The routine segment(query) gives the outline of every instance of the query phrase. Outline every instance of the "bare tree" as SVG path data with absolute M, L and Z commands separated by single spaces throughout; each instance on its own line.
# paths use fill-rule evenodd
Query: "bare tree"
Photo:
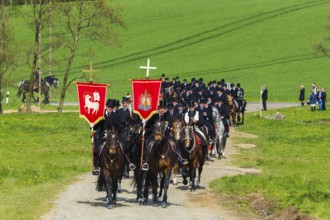
M 76 1 L 68 2 L 64 4 L 57 4 L 64 13 L 64 17 L 62 21 L 65 25 L 70 34 L 70 38 L 69 42 L 66 46 L 70 49 L 70 53 L 67 62 L 64 77 L 61 86 L 61 93 L 58 108 L 58 112 L 62 112 L 69 77 L 72 65 L 76 56 L 77 49 L 80 41 L 83 38 L 93 41 L 98 41 L 115 44 L 117 36 L 114 30 L 114 26 L 125 28 L 123 20 L 121 16 L 121 9 L 113 7 L 109 5 L 107 0 L 98 0 L 92 1 L 78 0 Z

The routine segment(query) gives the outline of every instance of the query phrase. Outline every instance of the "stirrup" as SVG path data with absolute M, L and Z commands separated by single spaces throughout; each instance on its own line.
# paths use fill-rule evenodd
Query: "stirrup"
M 145 162 L 142 166 L 142 170 L 147 171 L 149 170 L 149 165 L 146 163 Z
M 100 173 L 100 169 L 98 168 L 94 168 L 93 172 L 92 170 L 92 175 L 98 176 Z
M 136 168 L 136 166 L 132 163 L 130 163 L 129 166 L 130 171 L 137 169 Z

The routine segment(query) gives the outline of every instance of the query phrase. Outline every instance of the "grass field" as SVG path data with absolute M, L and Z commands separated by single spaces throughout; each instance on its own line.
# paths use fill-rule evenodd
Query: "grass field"
M 262 170 L 262 173 L 258 175 L 241 175 L 233 177 L 227 177 L 220 180 L 215 180 L 209 184 L 212 188 L 222 194 L 237 195 L 247 195 L 260 194 L 276 204 L 277 211 L 290 206 L 298 207 L 300 211 L 314 216 L 320 219 L 329 219 L 330 195 L 330 166 L 328 162 L 328 155 L 330 155 L 328 144 L 330 140 L 329 134 L 330 130 L 329 126 L 330 118 L 328 112 L 311 112 L 309 107 L 297 108 L 274 110 L 267 112 L 266 116 L 274 116 L 277 110 L 286 118 L 279 120 L 261 118 L 254 113 L 250 113 L 246 118 L 246 124 L 236 130 L 257 135 L 259 138 L 234 140 L 236 142 L 253 144 L 257 147 L 250 149 L 242 149 L 240 154 L 235 158 L 235 163 L 243 167 L 255 167 Z M 241 205 L 246 207 L 247 203 Z
M 0 190 L 1 194 L 0 203 L 0 213 L 1 219 L 39 219 L 41 214 L 51 207 L 50 200 L 63 189 L 66 185 L 75 180 L 77 175 L 90 171 L 90 154 L 91 148 L 89 136 L 90 135 L 89 128 L 86 122 L 78 117 L 78 113 L 64 113 L 60 115 L 56 113 L 48 113 L 46 114 L 34 114 L 30 115 L 14 114 L 10 114 L 0 115 Z
M 128 78 L 145 78 L 145 70 L 138 67 L 146 64 L 147 57 L 151 59 L 151 65 L 156 66 L 157 70 L 151 71 L 151 78 L 159 78 L 163 72 L 170 78 L 178 75 L 182 81 L 185 77 L 189 82 L 192 77 L 203 77 L 205 81 L 224 78 L 230 82 L 240 82 L 246 92 L 246 100 L 255 101 L 259 99 L 260 85 L 268 85 L 270 101 L 294 101 L 298 100 L 299 85 L 304 84 L 308 93 L 314 81 L 318 87 L 328 87 L 330 80 L 327 75 L 329 59 L 314 52 L 313 45 L 320 40 L 326 39 L 327 35 L 324 27 L 327 21 L 327 16 L 330 11 L 330 3 L 325 0 L 267 0 L 231 1 L 227 0 L 189 1 L 179 1 L 171 0 L 162 2 L 147 0 L 131 1 L 111 1 L 123 8 L 123 16 L 128 30 L 118 30 L 121 44 L 117 46 L 107 46 L 83 41 L 78 49 L 79 53 L 92 47 L 97 53 L 92 59 L 95 68 L 100 70 L 94 74 L 94 82 L 111 83 L 107 96 L 119 99 L 132 89 Z M 82 69 L 88 69 L 91 57 L 86 56 L 75 59 L 71 78 L 82 75 Z M 25 43 L 32 42 L 33 37 L 27 28 L 21 27 L 25 23 L 16 21 L 15 26 L 20 32 L 15 36 L 24 42 L 21 52 L 25 53 Z M 29 71 L 27 65 L 12 76 L 12 83 L 15 88 L 20 80 L 28 78 Z M 13 88 L 9 88 L 11 92 L 11 103 L 6 107 L 15 108 L 20 105 L 20 100 L 13 96 L 17 90 Z M 66 101 L 76 101 L 76 90 L 73 83 L 69 88 Z M 53 66 L 54 73 L 62 80 L 65 65 Z M 53 90 L 51 101 L 59 101 L 59 90 Z M 62 57 L 64 50 L 53 53 L 54 57 Z M 44 66 L 44 71 L 47 75 L 48 66 Z

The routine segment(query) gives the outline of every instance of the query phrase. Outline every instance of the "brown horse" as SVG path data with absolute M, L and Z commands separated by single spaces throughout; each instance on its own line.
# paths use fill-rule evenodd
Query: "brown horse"
M 246 106 L 246 102 L 242 97 L 241 101 L 235 100 L 231 95 L 227 94 L 228 105 L 231 111 L 231 120 L 234 126 L 235 125 L 244 124 L 244 114 Z M 242 103 L 239 103 L 240 102 Z
M 173 127 L 171 131 L 171 134 L 174 138 L 178 145 L 179 140 L 180 141 L 182 133 L 183 128 L 185 124 L 183 118 L 175 118 L 173 121 Z M 179 166 L 177 162 L 173 168 L 173 185 L 177 185 L 177 179 L 176 177 L 178 172 Z
M 230 109 L 231 113 L 230 112 L 231 120 L 231 121 L 233 125 L 237 125 L 237 119 L 236 121 L 237 115 L 237 106 L 232 96 L 228 94 L 227 95 L 228 105 Z
M 116 198 L 118 186 L 118 181 L 122 178 L 124 170 L 124 166 L 125 156 L 124 152 L 120 145 L 117 131 L 111 130 L 106 132 L 106 141 L 103 146 L 100 155 L 100 163 L 101 171 L 97 183 L 97 190 L 100 191 L 106 190 L 107 194 L 107 206 L 110 210 L 116 203 Z
M 150 182 L 152 184 L 153 202 L 153 206 L 158 206 L 157 201 L 157 193 L 158 185 L 157 178 L 159 174 L 162 174 L 162 180 L 161 178 L 159 198 L 160 200 L 162 196 L 162 206 L 164 209 L 167 205 L 167 193 L 169 185 L 172 170 L 177 160 L 175 148 L 176 148 L 176 144 L 173 137 L 171 135 L 165 136 L 165 121 L 157 121 L 154 126 L 154 138 L 149 142 L 148 147 L 149 152 L 148 163 L 150 167 L 147 176 L 145 184 L 144 193 L 144 197 L 147 201 L 148 197 L 149 189 Z M 162 194 L 164 189 L 164 196 Z
M 199 185 L 203 168 L 203 167 L 205 160 L 205 154 L 203 151 L 201 144 L 198 143 L 197 137 L 194 131 L 194 128 L 192 124 L 184 126 L 183 130 L 182 139 L 180 142 L 181 150 L 183 157 L 188 159 L 188 165 L 183 166 L 182 176 L 184 180 L 183 181 L 184 186 L 188 183 L 187 180 L 188 175 L 189 177 L 192 185 L 191 186 L 191 190 L 189 191 L 195 191 L 196 187 L 195 180 L 197 167 L 198 169 L 198 176 L 197 185 Z

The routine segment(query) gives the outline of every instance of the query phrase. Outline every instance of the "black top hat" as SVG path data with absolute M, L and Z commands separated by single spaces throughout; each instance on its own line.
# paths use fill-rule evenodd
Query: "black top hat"
M 237 87 L 240 87 L 240 83 L 237 83 Z
M 207 100 L 205 98 L 201 98 L 200 101 L 200 103 L 204 103 L 203 104 L 207 103 Z
M 166 76 L 165 80 L 169 80 L 168 76 L 167 78 Z
M 119 107 L 120 105 L 120 101 L 116 99 L 113 101 L 115 102 L 115 106 Z
M 178 104 L 178 107 L 184 107 L 184 104 L 181 100 Z
M 108 99 L 106 103 L 106 106 L 110 108 L 114 108 L 115 106 L 115 104 L 114 100 L 110 99 Z
M 225 80 L 224 77 L 223 79 L 222 77 L 221 82 L 223 82 L 224 84 Z
M 188 100 L 188 106 L 191 107 L 195 107 L 195 104 L 193 99 L 189 99 L 191 100 Z
M 179 79 L 179 76 L 176 76 L 176 79 Z
M 123 97 L 122 100 L 123 103 L 125 103 L 129 100 L 128 99 L 127 97 Z
M 165 100 L 160 100 L 159 102 L 159 106 L 157 107 L 162 108 L 166 108 L 166 105 Z
M 198 79 L 200 80 L 198 81 L 203 82 L 203 78 L 202 77 Z
M 165 77 L 165 76 L 164 72 L 161 76 L 161 77 Z
M 168 103 L 167 106 L 168 109 L 170 110 L 174 108 L 174 107 L 173 103 Z
M 182 80 L 185 82 L 187 82 L 187 79 Z

